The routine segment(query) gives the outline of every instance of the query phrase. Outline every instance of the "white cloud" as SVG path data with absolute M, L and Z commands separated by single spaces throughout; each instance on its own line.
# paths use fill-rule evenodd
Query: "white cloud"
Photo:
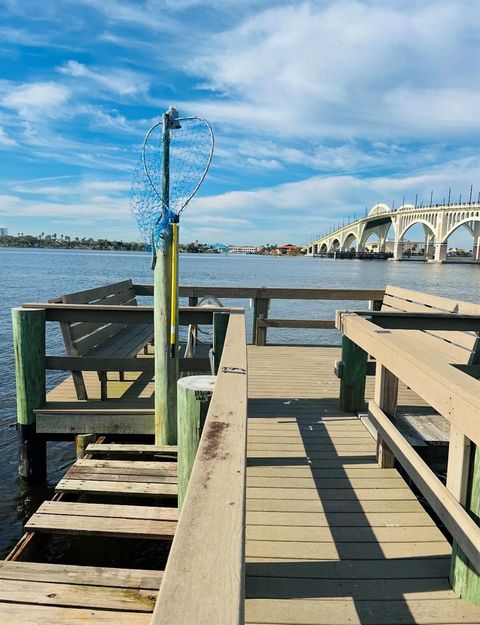
M 190 72 L 206 80 L 206 86 L 219 96 L 198 102 L 201 113 L 214 120 L 248 129 L 253 134 L 274 132 L 284 137 L 352 139 L 416 138 L 478 133 L 478 117 L 472 97 L 478 98 L 478 36 L 473 15 L 480 17 L 478 4 L 469 0 L 410 3 L 346 0 L 326 3 L 309 2 L 272 8 L 255 14 L 232 29 L 209 40 L 189 64 Z
M 9 147 L 13 147 L 17 145 L 17 142 L 7 134 L 5 130 L 0 125 L 0 146 Z
M 69 90 L 64 86 L 54 82 L 33 82 L 31 83 L 25 83 L 7 90 L 1 101 L 4 106 L 14 110 L 25 119 L 35 119 L 40 116 L 53 117 L 63 110 L 63 106 L 71 96 Z
M 94 83 L 102 89 L 120 96 L 132 96 L 141 93 L 145 93 L 148 89 L 149 83 L 145 76 L 133 71 L 114 67 L 92 69 L 83 64 L 74 60 L 70 60 L 58 68 L 58 71 L 63 74 L 90 83 Z

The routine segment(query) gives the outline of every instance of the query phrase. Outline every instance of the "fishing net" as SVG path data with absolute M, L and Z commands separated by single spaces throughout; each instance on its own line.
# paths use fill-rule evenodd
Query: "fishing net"
M 139 160 L 135 169 L 130 196 L 130 206 L 146 248 L 155 250 L 161 247 L 170 223 L 177 221 L 180 214 L 195 194 L 205 178 L 213 155 L 214 138 L 211 126 L 204 120 L 196 117 L 174 118 L 175 125 L 181 127 L 168 129 L 169 149 L 164 149 L 162 122 L 155 124 L 146 134 Z M 164 165 L 165 151 L 169 159 L 168 168 L 168 178 L 166 183 L 164 177 Z M 168 188 L 165 194 L 165 182 Z

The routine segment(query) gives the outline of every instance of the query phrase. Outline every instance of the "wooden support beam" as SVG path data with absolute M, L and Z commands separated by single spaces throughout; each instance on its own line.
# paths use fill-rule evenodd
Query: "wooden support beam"
M 260 346 L 265 346 L 267 341 L 267 330 L 266 325 L 259 325 L 258 320 L 264 321 L 268 316 L 270 301 L 268 298 L 254 298 L 253 317 L 253 333 L 252 340 L 253 344 Z
M 17 421 L 21 439 L 21 454 L 19 470 L 19 475 L 24 478 L 31 479 L 43 479 L 46 474 L 46 442 L 45 438 L 36 434 L 35 425 L 35 409 L 41 408 L 45 403 L 45 309 L 36 309 L 14 308 L 12 312 L 13 335 L 16 371 Z
M 335 320 L 320 320 L 298 319 L 287 319 L 257 318 L 257 333 L 259 328 L 273 327 L 282 328 L 292 328 L 315 329 L 335 329 Z
M 447 529 L 456 539 L 471 560 L 471 566 L 480 568 L 480 528 L 476 522 L 466 511 L 412 447 L 376 403 L 371 401 L 369 405 L 370 419 L 379 433 L 393 451 L 396 457 L 407 472 L 409 476 L 419 489 Z M 478 479 L 477 481 L 477 503 L 478 501 Z M 480 461 L 477 460 L 478 467 L 480 471 Z
M 342 336 L 342 356 L 343 368 L 340 386 L 340 408 L 348 412 L 358 412 L 364 410 L 365 406 L 365 388 L 367 361 L 368 357 L 367 353 L 352 341 L 345 336 Z
M 398 378 L 393 375 L 389 370 L 380 365 L 376 368 L 374 399 L 375 402 L 389 419 L 393 421 L 396 413 L 398 393 Z M 377 437 L 377 461 L 381 468 L 393 468 L 395 459 L 394 455 L 383 437 L 379 434 Z
M 454 540 L 452 551 L 450 578 L 453 590 L 460 596 L 477 605 L 480 605 L 480 568 L 478 563 L 475 565 L 462 550 L 459 544 Z M 471 456 L 469 480 L 467 485 L 465 506 L 468 513 L 477 526 L 480 526 L 480 448 L 475 445 Z
M 177 415 L 178 421 L 177 425 L 178 435 L 178 509 L 182 507 L 196 455 L 215 384 L 216 376 L 192 376 L 181 378 L 177 384 Z
M 77 459 L 84 459 L 86 452 L 86 447 L 90 444 L 94 444 L 97 439 L 97 435 L 92 433 L 88 434 L 79 434 L 75 436 L 76 454 Z
M 223 350 L 230 314 L 228 313 L 214 313 L 213 320 L 213 344 L 214 366 L 214 374 L 217 374 Z

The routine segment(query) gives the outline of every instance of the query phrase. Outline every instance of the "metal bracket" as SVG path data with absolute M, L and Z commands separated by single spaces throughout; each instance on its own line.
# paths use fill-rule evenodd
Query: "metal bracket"
M 230 373 L 241 374 L 246 375 L 246 370 L 242 368 L 236 367 L 222 367 L 222 372 L 225 373 Z

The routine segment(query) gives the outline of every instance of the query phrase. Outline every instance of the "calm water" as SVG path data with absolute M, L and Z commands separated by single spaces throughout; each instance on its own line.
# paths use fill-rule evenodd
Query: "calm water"
M 0 557 L 7 553 L 22 534 L 23 523 L 49 491 L 45 489 L 28 489 L 17 476 L 17 437 L 15 429 L 15 389 L 11 333 L 10 309 L 25 302 L 45 301 L 54 296 L 129 278 L 138 283 L 152 283 L 148 254 L 80 251 L 32 250 L 9 250 L 0 248 L 0 266 L 3 296 L 0 316 Z M 317 287 L 322 288 L 383 288 L 388 283 L 475 302 L 480 301 L 480 265 L 439 265 L 419 263 L 395 263 L 376 261 L 338 261 L 298 257 L 284 258 L 253 256 L 231 256 L 181 255 L 181 284 L 214 285 Z M 333 318 L 335 308 L 360 308 L 360 302 L 317 302 L 286 301 L 272 303 L 270 315 L 276 317 L 315 318 L 322 319 Z M 271 330 L 268 335 L 271 342 L 309 342 L 338 343 L 338 336 L 333 331 Z M 71 443 L 49 443 L 49 451 L 50 479 L 51 486 L 55 484 L 72 461 L 73 452 Z M 53 326 L 47 333 L 48 352 L 59 354 L 63 343 Z M 247 306 L 249 330 L 251 326 L 251 310 L 249 301 L 235 300 L 234 304 Z M 48 381 L 49 387 L 59 379 L 51 375 Z

